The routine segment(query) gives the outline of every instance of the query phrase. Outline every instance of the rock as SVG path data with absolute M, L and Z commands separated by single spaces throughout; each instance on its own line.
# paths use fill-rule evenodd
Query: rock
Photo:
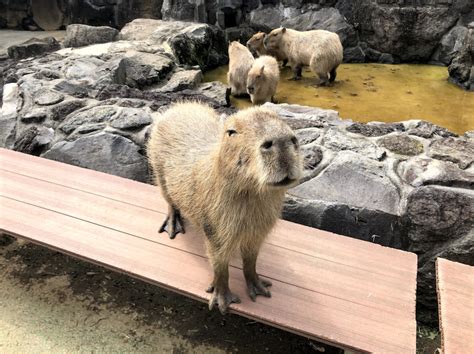
M 287 220 L 324 230 L 370 242 L 396 248 L 401 248 L 405 247 L 403 226 L 397 216 L 375 210 L 355 207 L 337 203 L 314 199 L 298 198 L 288 194 L 283 209 L 283 218 Z
M 88 97 L 88 92 L 87 88 L 79 84 L 72 81 L 64 80 L 62 80 L 53 87 L 55 90 L 74 97 L 79 98 L 83 98 Z
M 355 46 L 357 47 L 346 48 L 344 49 L 343 56 L 343 62 L 348 63 L 362 63 L 366 61 L 366 56 L 364 50 L 359 46 Z
M 29 154 L 38 155 L 42 152 L 45 147 L 53 140 L 54 135 L 54 131 L 52 128 L 40 127 L 33 126 L 23 131 L 20 135 L 16 140 L 13 149 L 20 152 Z
M 377 145 L 384 147 L 390 151 L 396 154 L 403 155 L 410 155 L 408 156 L 418 155 L 424 152 L 423 143 L 418 140 L 405 135 L 396 134 L 392 134 L 384 137 L 377 140 Z
M 457 54 L 463 46 L 463 42 L 466 37 L 468 30 L 466 27 L 457 25 L 453 27 L 450 31 L 445 34 L 441 40 L 436 50 L 431 57 L 431 61 L 436 63 L 440 63 L 444 65 L 450 65 L 452 60 Z
M 47 31 L 53 31 L 58 30 L 62 27 L 65 17 L 63 13 L 58 5 L 59 1 L 40 0 L 36 0 L 31 2 L 31 9 L 33 17 L 34 23 L 38 25 L 42 30 Z
M 34 74 L 34 78 L 38 79 L 39 80 L 53 80 L 58 79 L 61 77 L 59 73 L 52 70 L 46 69 L 41 69 L 40 71 Z
M 16 132 L 17 122 L 17 117 L 4 117 L 0 115 L 0 147 L 11 149 L 14 145 Z
M 18 111 L 21 105 L 21 101 L 19 88 L 18 84 L 14 83 L 9 83 L 3 86 L 3 95 L 2 102 L 3 102 L 1 111 L 1 117 L 5 118 L 8 117 L 16 117 Z
M 449 80 L 467 90 L 474 91 L 474 69 L 473 71 L 474 63 L 474 27 L 467 32 L 464 38 L 460 41 L 462 45 L 457 54 L 452 61 L 448 68 L 449 76 L 450 76 Z
M 435 4 L 430 3 L 413 5 L 407 2 L 379 1 L 362 1 L 340 0 L 335 7 L 347 18 L 349 23 L 354 24 L 357 28 L 360 40 L 366 42 L 368 46 L 382 53 L 387 53 L 400 58 L 404 62 L 425 62 L 429 60 L 436 46 L 444 34 L 455 25 L 458 20 L 461 11 L 468 11 L 469 6 L 466 2 L 462 5 L 445 4 Z M 465 7 L 460 10 L 459 7 Z
M 38 105 L 46 106 L 48 105 L 52 105 L 63 101 L 65 96 L 60 93 L 50 90 L 44 90 L 37 94 L 34 100 Z
M 198 21 L 198 19 L 195 19 L 195 11 L 198 1 L 178 0 L 164 0 L 163 3 L 161 13 L 162 11 L 162 16 L 164 20 L 169 20 L 173 19 L 174 20 L 191 21 L 195 20 Z
M 395 59 L 393 55 L 388 53 L 382 53 L 378 61 L 379 63 L 388 64 L 394 64 L 399 62 L 399 61 Z
M 85 86 L 90 89 L 102 87 L 102 86 L 111 84 L 114 82 L 114 78 L 120 59 L 111 59 L 108 61 L 90 56 L 74 56 L 74 55 L 65 60 L 65 62 L 62 66 L 62 71 L 66 79 L 70 82 L 79 85 Z
M 427 252 L 433 249 L 433 242 L 443 242 L 454 239 L 468 232 L 474 224 L 474 190 L 439 186 L 423 186 L 413 190 L 408 196 L 405 217 L 408 223 L 414 226 L 409 229 L 408 236 L 411 242 L 410 250 L 417 252 Z
M 383 164 L 351 151 L 346 151 L 338 154 L 329 166 L 325 169 L 316 177 L 290 190 L 289 193 L 293 196 L 304 199 L 319 200 L 374 210 L 379 210 L 385 213 L 394 215 L 398 215 L 400 197 L 396 187 L 383 171 Z
M 64 119 L 68 115 L 76 110 L 85 106 L 86 102 L 82 100 L 69 100 L 60 103 L 51 108 L 51 118 L 56 121 L 60 121 Z
M 95 133 L 103 130 L 107 127 L 107 123 L 87 123 L 79 127 L 71 134 L 65 139 L 68 141 L 73 141 L 78 139 L 83 136 L 91 133 Z
M 104 43 L 111 42 L 115 41 L 119 33 L 117 29 L 111 27 L 103 26 L 91 26 L 80 24 L 72 24 L 67 26 L 66 31 L 66 36 L 63 43 L 63 47 L 80 47 L 100 43 Z
M 21 121 L 24 123 L 40 123 L 44 121 L 48 116 L 48 112 L 45 109 L 41 108 L 36 108 L 32 110 L 27 112 L 22 116 L 21 117 Z
M 219 28 L 205 24 L 197 24 L 188 22 L 174 21 L 168 21 L 144 19 L 137 19 L 126 25 L 120 33 L 120 38 L 126 40 L 139 40 L 171 48 L 174 56 L 179 64 L 191 66 L 199 65 L 202 71 L 208 70 L 227 63 L 227 44 L 225 40 L 224 32 Z
M 361 137 L 351 136 L 338 129 L 329 129 L 325 134 L 322 139 L 322 144 L 326 147 L 332 150 L 337 151 L 351 151 L 356 152 L 368 158 L 376 160 L 380 160 L 385 157 L 386 153 L 384 150 L 373 143 L 369 140 Z
M 170 39 L 169 44 L 179 64 L 192 66 L 197 65 L 204 71 L 226 64 L 228 60 L 227 54 L 227 45 L 225 41 L 225 36 L 223 31 L 214 26 L 204 25 L 193 27 L 189 27 L 182 33 L 177 35 Z
M 175 64 L 171 59 L 163 55 L 141 53 L 134 56 L 121 59 L 118 68 L 115 73 L 114 78 L 114 82 L 118 84 L 124 84 L 133 87 L 141 88 L 148 86 L 161 80 L 172 70 Z
M 280 8 L 276 6 L 264 6 L 255 10 L 250 13 L 250 25 L 257 30 L 263 31 L 267 33 L 273 29 L 281 26 L 282 18 L 282 12 Z
M 85 124 L 100 123 L 110 121 L 118 115 L 118 108 L 114 106 L 96 106 L 91 108 L 86 108 L 68 116 L 63 122 L 60 126 L 61 131 L 67 134 L 69 134 L 80 127 Z
M 313 107 L 285 104 L 275 104 L 267 102 L 262 106 L 271 109 L 277 113 L 293 130 L 312 127 L 317 127 L 317 128 L 329 126 L 342 126 L 350 124 L 350 120 L 342 120 L 339 116 L 337 111 L 329 110 Z
M 306 145 L 301 147 L 301 153 L 303 157 L 303 161 L 304 167 L 307 170 L 312 170 L 316 168 L 316 167 L 321 161 L 323 157 L 323 153 L 320 147 L 312 144 L 313 145 Z
M 43 39 L 33 38 L 26 41 L 21 44 L 17 45 L 11 46 L 7 49 L 9 57 L 17 60 L 37 56 L 60 49 L 60 46 L 56 39 L 52 37 L 48 37 Z
M 385 135 L 397 131 L 405 131 L 405 126 L 401 123 L 368 123 L 370 124 L 356 122 L 347 127 L 346 130 L 352 133 L 356 133 L 368 137 L 375 137 Z
M 338 34 L 344 47 L 344 48 L 358 45 L 358 36 L 352 25 L 348 23 L 336 8 L 323 8 L 318 11 L 306 11 L 299 15 L 290 17 L 282 22 L 282 25 L 296 30 L 303 31 L 321 29 L 330 31 Z
M 430 144 L 428 154 L 429 156 L 439 160 L 450 161 L 456 163 L 461 169 L 465 169 L 469 167 L 473 163 L 474 159 L 474 142 L 465 139 L 449 137 L 449 138 L 436 139 Z
M 226 106 L 230 105 L 226 98 L 226 94 L 227 86 L 219 82 L 210 82 L 206 83 L 198 85 L 197 91 L 203 95 L 213 100 L 217 103 L 222 106 Z
M 152 124 L 152 118 L 148 113 L 141 109 L 128 108 L 124 108 L 115 118 L 111 120 L 110 125 L 115 128 L 125 130 L 136 129 L 141 128 L 146 125 Z
M 298 139 L 300 145 L 303 145 L 311 143 L 318 139 L 321 134 L 321 130 L 317 128 L 307 128 L 305 129 L 300 129 L 295 132 Z
M 429 122 L 416 120 L 414 121 L 410 121 L 403 123 L 406 127 L 408 134 L 418 136 L 423 138 L 442 137 L 447 137 L 458 136 L 445 128 L 440 127 Z
M 121 136 L 102 132 L 94 135 L 85 136 L 71 142 L 58 142 L 48 151 L 41 156 L 54 160 L 63 162 L 82 167 L 144 182 L 148 181 L 148 170 L 147 161 L 145 157 L 139 153 L 140 148 L 129 140 Z
M 425 157 L 415 157 L 415 158 L 400 162 L 397 168 L 397 171 L 401 179 L 406 183 L 415 187 L 419 187 L 425 185 L 440 185 L 466 188 L 470 188 L 474 187 L 474 174 L 464 170 L 462 170 L 454 163 L 447 161 L 441 161 Z
M 193 89 L 202 82 L 203 78 L 202 71 L 200 70 L 185 70 L 181 71 L 178 71 L 174 73 L 168 81 L 162 86 L 155 90 L 162 92 L 175 92 L 187 89 Z

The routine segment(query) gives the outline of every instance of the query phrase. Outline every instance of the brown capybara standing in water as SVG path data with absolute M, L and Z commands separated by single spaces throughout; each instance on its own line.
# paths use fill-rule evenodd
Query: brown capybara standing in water
M 228 88 L 227 96 L 231 95 L 236 96 L 247 95 L 246 83 L 247 81 L 247 75 L 255 60 L 248 48 L 236 41 L 234 41 L 229 44 L 228 50 L 229 60 L 229 68 L 228 70 L 227 79 L 230 90 Z
M 277 89 L 280 75 L 278 63 L 274 57 L 265 55 L 256 59 L 248 74 L 247 81 L 247 91 L 250 95 L 251 101 L 255 104 L 261 104 L 272 101 Z
M 217 306 L 222 313 L 226 312 L 229 305 L 241 300 L 229 290 L 229 260 L 237 250 L 243 258 L 243 271 L 250 297 L 254 302 L 257 295 L 271 296 L 268 288 L 272 283 L 260 278 L 256 271 L 256 261 L 262 243 L 280 216 L 286 190 L 296 184 L 302 173 L 302 161 L 297 140 L 292 130 L 273 111 L 259 107 L 248 108 L 230 116 L 223 124 L 215 111 L 206 105 L 198 103 L 178 103 L 166 111 L 155 121 L 147 146 L 150 165 L 156 182 L 160 187 L 169 207 L 168 215 L 161 229 L 168 232 L 172 239 L 179 232 L 184 232 L 181 216 L 190 221 L 196 228 L 204 233 L 207 252 L 214 271 L 214 277 L 208 291 L 213 293 L 208 308 Z
M 343 57 L 343 48 L 339 37 L 336 33 L 323 30 L 315 30 L 302 32 L 285 28 L 279 28 L 271 31 L 266 37 L 264 41 L 265 47 L 269 50 L 279 50 L 283 52 L 288 59 L 288 61 L 294 72 L 293 80 L 301 78 L 302 66 L 306 65 L 310 67 L 317 77 L 319 85 L 325 85 L 335 80 L 337 67 L 342 63 Z
M 287 60 L 285 56 L 281 51 L 275 50 L 267 50 L 264 45 L 264 41 L 266 34 L 263 32 L 258 32 L 249 39 L 246 44 L 250 51 L 256 53 L 258 57 L 265 55 L 269 55 L 275 57 L 278 61 L 282 61 L 282 67 L 286 67 Z

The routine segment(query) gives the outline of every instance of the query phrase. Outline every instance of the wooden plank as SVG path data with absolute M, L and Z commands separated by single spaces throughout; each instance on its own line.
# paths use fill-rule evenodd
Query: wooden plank
M 272 237 L 268 242 L 283 247 L 314 256 L 321 256 L 321 247 L 328 251 L 323 254 L 335 262 L 334 254 L 338 255 L 337 260 L 352 267 L 364 266 L 373 272 L 377 272 L 389 277 L 394 277 L 411 281 L 416 278 L 417 269 L 406 265 L 416 261 L 416 255 L 369 243 L 347 237 L 342 239 L 333 236 L 340 236 L 332 233 L 281 220 Z M 140 207 L 164 213 L 167 211 L 167 206 L 156 187 L 103 173 L 44 159 L 39 159 L 35 157 L 5 149 L 0 149 L 0 168 L 5 170 L 73 188 Z M 324 246 L 315 242 L 314 235 L 316 231 Z M 288 242 L 288 234 L 297 233 L 298 237 Z M 391 263 L 386 263 L 386 257 L 390 257 Z M 129 189 L 133 189 L 133 198 L 130 194 Z M 361 254 L 354 255 L 354 249 Z M 360 257 L 364 258 L 364 262 L 360 262 Z M 346 252 L 342 256 L 340 252 Z
M 440 328 L 442 336 L 442 344 L 443 352 L 447 354 L 456 353 L 474 353 L 474 267 L 440 258 L 436 259 L 437 287 Z
M 0 149 L 0 195 L 3 195 L 0 213 L 0 227 L 44 245 L 123 271 L 201 300 L 207 299 L 207 294 L 200 295 L 209 279 L 202 281 L 199 277 L 209 278 L 211 273 L 205 259 L 202 238 L 188 225 L 189 232 L 173 240 L 155 233 L 167 209 L 156 187 L 101 173 Z M 416 327 L 414 310 L 415 306 L 416 255 L 344 237 L 284 221 L 280 221 L 262 250 L 258 271 L 275 282 L 273 298 L 251 303 L 245 294 L 240 271 L 240 260 L 233 260 L 231 273 L 234 281 L 241 286 L 239 291 L 244 303 L 233 307 L 238 313 L 281 328 L 340 346 L 365 351 L 414 352 Z M 144 262 L 155 262 L 154 266 L 167 268 L 160 263 L 167 261 L 162 252 L 184 259 L 178 260 L 187 265 L 186 257 L 194 265 L 196 257 L 205 263 L 205 274 L 188 270 L 203 288 L 183 289 L 180 272 L 168 270 L 178 281 L 169 284 L 162 281 L 172 277 L 158 272 L 155 278 L 143 273 Z M 87 247 L 76 239 L 88 234 L 89 227 L 95 228 L 95 237 Z M 140 254 L 141 248 L 156 250 L 157 254 L 143 258 Z M 275 292 L 286 296 L 286 308 L 277 300 L 274 305 Z M 109 258 L 123 249 L 119 264 Z M 110 253 L 109 236 L 115 241 L 114 252 Z M 135 251 L 132 258 L 128 253 L 129 242 Z M 256 315 L 247 312 L 257 306 Z M 61 236 L 54 233 L 55 227 L 61 230 Z M 295 323 L 309 320 L 312 324 Z M 11 203 L 10 208 L 3 207 L 6 202 Z M 137 272 L 130 267 L 137 263 Z M 25 218 L 28 213 L 36 217 Z M 11 210 L 18 210 L 12 217 Z M 30 225 L 36 221 L 42 225 Z M 179 264 L 176 269 L 185 269 Z
M 300 287 L 329 294 L 336 294 L 340 297 L 355 304 L 382 310 L 382 312 L 374 311 L 366 315 L 375 319 L 383 318 L 386 312 L 402 316 L 410 311 L 413 293 L 405 287 L 406 279 L 387 278 L 383 275 L 320 258 L 302 254 L 267 243 L 260 254 L 260 270 L 263 275 L 287 282 Z M 194 254 L 205 254 L 201 238 L 193 238 L 185 234 L 171 241 L 166 235 L 158 235 L 156 231 L 164 217 L 164 214 L 128 205 L 125 206 L 119 202 L 76 190 L 69 190 L 65 187 L 0 170 L 0 177 L 3 182 L 1 194 L 7 197 L 30 204 L 36 205 L 94 223 L 171 247 L 178 248 Z M 399 326 L 404 319 L 395 317 L 391 322 L 391 326 Z M 240 259 L 232 263 L 240 267 Z M 359 257 L 361 264 L 365 261 Z M 286 267 L 280 266 L 283 261 Z M 66 200 L 63 195 L 69 195 Z M 363 308 L 361 314 L 365 312 Z
M 0 224 L 2 229 L 18 236 L 33 235 L 30 240 L 75 256 L 130 274 L 193 298 L 207 301 L 209 296 L 204 290 L 211 280 L 211 273 L 207 260 L 203 257 L 134 237 L 101 226 L 35 206 L 12 200 L 1 196 Z M 246 300 L 244 281 L 239 269 L 230 267 L 231 288 L 245 301 L 241 304 L 232 304 L 232 310 L 236 313 L 267 323 L 302 334 L 314 339 L 318 338 L 338 346 L 365 351 L 404 352 L 412 348 L 404 336 L 400 337 L 400 332 L 392 330 L 382 335 L 373 335 L 375 328 L 373 322 L 337 311 L 340 300 L 321 294 L 296 287 L 286 283 L 275 281 L 273 286 L 271 299 L 261 298 L 256 303 Z

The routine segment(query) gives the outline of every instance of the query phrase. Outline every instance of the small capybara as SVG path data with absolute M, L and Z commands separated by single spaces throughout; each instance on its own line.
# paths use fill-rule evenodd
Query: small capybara
M 228 50 L 229 58 L 229 67 L 227 75 L 227 79 L 230 91 L 226 94 L 236 96 L 247 95 L 247 90 L 246 85 L 248 73 L 252 66 L 255 60 L 248 48 L 236 41 L 234 41 L 229 44 Z
M 285 55 L 281 51 L 275 50 L 267 50 L 264 45 L 264 41 L 266 34 L 263 32 L 258 32 L 249 39 L 246 44 L 250 51 L 256 53 L 258 57 L 264 55 L 269 55 L 275 57 L 278 61 L 282 61 L 282 66 L 285 67 L 287 62 Z
M 247 81 L 247 92 L 249 93 L 252 103 L 257 104 L 261 104 L 272 101 L 277 89 L 280 75 L 278 63 L 274 57 L 265 55 L 256 59 L 248 74 Z
M 284 28 L 273 29 L 265 38 L 264 45 L 269 50 L 279 50 L 283 52 L 288 59 L 289 64 L 295 73 L 293 79 L 297 79 L 301 78 L 302 66 L 308 65 L 318 78 L 317 84 L 321 85 L 325 85 L 335 80 L 337 67 L 342 63 L 343 57 L 343 48 L 339 37 L 336 33 L 324 30 L 300 31 Z
M 273 111 L 259 107 L 248 108 L 231 116 L 224 122 L 220 121 L 218 114 L 206 104 L 192 103 L 176 103 L 160 116 L 154 123 L 147 146 L 147 151 L 154 178 L 169 206 L 168 215 L 160 231 L 166 231 L 173 239 L 178 232 L 184 233 L 183 216 L 205 235 L 206 248 L 214 271 L 214 277 L 208 291 L 213 293 L 208 308 L 217 306 L 222 313 L 226 312 L 229 305 L 241 300 L 229 290 L 229 260 L 237 250 L 243 258 L 243 271 L 250 297 L 254 302 L 257 295 L 271 296 L 268 288 L 272 283 L 259 277 L 256 271 L 256 261 L 262 243 L 280 216 L 286 190 L 296 184 L 302 173 L 302 160 L 295 134 Z

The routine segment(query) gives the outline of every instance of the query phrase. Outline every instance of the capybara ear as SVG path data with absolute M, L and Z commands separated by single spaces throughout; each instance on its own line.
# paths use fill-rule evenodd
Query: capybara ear
M 263 64 L 260 71 L 261 76 L 263 74 L 265 66 Z
M 286 27 L 283 27 L 282 29 L 282 33 L 285 33 L 286 31 Z

